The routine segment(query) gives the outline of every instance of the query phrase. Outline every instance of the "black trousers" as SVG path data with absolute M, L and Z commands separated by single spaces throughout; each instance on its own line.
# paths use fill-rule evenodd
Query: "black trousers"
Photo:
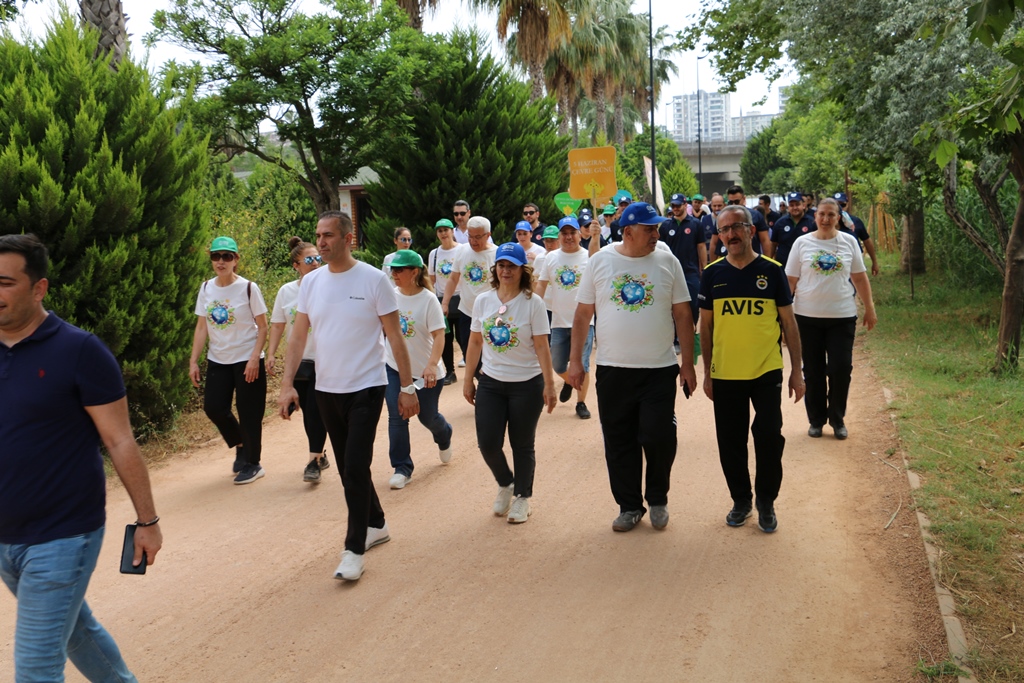
M 458 316 L 456 323 L 457 341 L 463 352 L 464 359 L 469 345 L 469 340 L 471 332 L 471 316 L 465 314 L 457 310 Z M 450 303 L 449 311 L 453 310 Z
M 309 453 L 323 453 L 327 435 L 326 429 L 319 411 L 319 407 L 315 395 L 316 376 L 314 367 L 309 367 L 309 374 L 301 379 L 296 375 L 293 384 L 299 396 L 299 403 L 302 413 L 303 423 L 309 446 Z M 303 361 L 304 366 L 308 361 Z
M 644 509 L 644 499 L 650 505 L 666 505 L 671 471 L 677 448 L 676 421 L 674 412 L 679 366 L 673 365 L 661 368 L 626 368 L 598 365 L 595 374 L 599 411 L 604 441 L 606 461 L 612 493 L 622 512 Z M 646 477 L 646 491 L 642 491 L 644 456 L 647 462 Z
M 777 497 L 783 477 L 782 458 L 785 442 L 782 432 L 782 413 L 781 408 L 783 373 L 780 369 L 767 372 L 759 378 L 748 380 L 730 380 L 712 379 L 716 433 L 721 464 L 732 499 L 737 505 L 749 505 L 755 492 L 760 505 L 771 505 Z M 753 435 L 756 467 L 756 479 L 752 493 L 748 464 L 748 432 L 745 426 L 750 423 L 750 408 L 753 404 L 755 416 L 749 432 Z
M 486 463 L 491 470 L 499 486 L 507 486 L 514 483 L 514 495 L 528 498 L 532 496 L 536 462 L 535 451 L 535 437 L 537 425 L 544 406 L 543 395 L 544 380 L 542 374 L 522 382 L 503 382 L 481 374 L 479 380 L 475 401 L 475 417 L 478 445 Z M 506 427 L 512 454 L 514 471 L 510 469 L 503 449 Z
M 267 379 L 263 358 L 259 363 L 259 374 L 256 380 L 250 383 L 245 381 L 244 372 L 247 361 L 227 365 L 208 361 L 204 398 L 204 412 L 214 424 L 229 447 L 236 447 L 236 458 L 248 464 L 258 464 L 261 458 L 262 440 L 262 423 L 265 411 L 267 387 Z M 232 400 L 234 396 L 239 418 L 232 413 Z
M 845 416 L 852 373 L 852 358 L 857 318 L 816 318 L 797 315 L 796 319 L 801 337 L 802 361 L 806 391 L 804 402 L 809 422 L 813 426 L 822 426 L 827 422 L 833 426 L 843 424 Z
M 385 397 L 385 385 L 349 393 L 339 394 L 315 391 L 321 415 L 330 437 L 348 508 L 348 526 L 345 541 L 345 549 L 360 555 L 364 554 L 368 526 L 381 529 L 385 522 L 384 513 L 372 482 L 371 469 L 375 436 Z
M 458 309 L 461 299 L 460 295 L 454 295 L 449 302 L 448 329 L 445 334 L 445 345 L 442 354 L 442 361 L 447 375 L 455 371 L 454 354 L 454 344 L 456 340 L 458 324 L 460 318 L 465 317 Z M 463 358 L 465 358 L 467 346 L 460 337 L 458 342 L 462 351 Z

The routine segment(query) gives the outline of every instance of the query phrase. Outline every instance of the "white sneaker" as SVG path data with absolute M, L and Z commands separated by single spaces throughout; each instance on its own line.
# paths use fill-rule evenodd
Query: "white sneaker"
M 466 366 L 465 359 L 461 359 L 456 367 L 463 368 Z
M 403 489 L 409 481 L 410 477 L 397 472 L 389 479 L 389 485 L 391 489 Z
M 507 514 L 511 505 L 514 489 L 514 484 L 511 484 L 506 487 L 500 487 L 493 506 L 493 511 L 496 516 L 503 516 Z
M 368 550 L 373 547 L 388 542 L 390 539 L 389 531 L 386 521 L 384 526 L 380 528 L 368 527 L 367 530 L 365 549 Z
M 508 523 L 517 524 L 526 522 L 531 513 L 528 498 L 521 496 L 517 496 L 512 503 L 507 519 Z
M 450 445 L 448 449 L 439 449 L 439 458 L 441 463 L 447 463 L 451 460 L 452 454 L 452 449 Z
M 334 573 L 334 578 L 339 580 L 354 581 L 358 580 L 364 571 L 364 565 L 363 556 L 345 549 L 341 555 L 341 561 Z

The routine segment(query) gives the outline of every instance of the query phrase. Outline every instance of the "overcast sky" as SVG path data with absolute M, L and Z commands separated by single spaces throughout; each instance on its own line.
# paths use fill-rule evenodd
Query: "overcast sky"
M 699 65 L 699 81 L 702 89 L 710 91 L 720 87 L 708 59 L 698 60 L 699 51 L 677 55 L 675 60 L 680 72 L 662 92 L 661 101 L 655 115 L 656 124 L 668 125 L 668 108 L 664 105 L 674 96 L 696 91 Z M 433 15 L 426 16 L 425 27 L 426 32 L 446 32 L 454 25 L 467 27 L 475 24 L 487 35 L 491 36 L 497 51 L 493 13 L 475 13 L 464 4 L 455 0 L 441 0 L 439 10 Z M 783 77 L 770 91 L 765 79 L 752 77 L 743 81 L 731 98 L 733 114 L 738 116 L 741 106 L 745 114 L 752 108 L 750 104 L 767 95 L 766 103 L 758 109 L 763 113 L 778 113 L 778 86 L 792 81 L 792 77 Z M 151 19 L 154 12 L 169 5 L 168 0 L 121 0 L 128 18 L 127 28 L 136 50 L 142 50 L 141 39 L 152 30 Z M 700 0 L 651 0 L 655 27 L 667 24 L 673 32 L 690 24 L 700 8 Z M 57 0 L 45 0 L 26 7 L 18 24 L 37 36 L 42 36 L 48 18 L 56 14 Z M 189 60 L 195 58 L 175 47 L 164 44 L 155 47 L 150 56 L 150 64 L 154 67 L 169 59 Z M 320 4 L 317 0 L 299 0 L 299 5 L 311 13 L 318 11 Z M 647 13 L 649 0 L 638 0 L 632 5 L 635 13 Z

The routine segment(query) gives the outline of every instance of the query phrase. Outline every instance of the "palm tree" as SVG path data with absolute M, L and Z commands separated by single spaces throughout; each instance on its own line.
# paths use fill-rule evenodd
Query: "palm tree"
M 649 78 L 644 71 L 648 46 L 646 21 L 643 16 L 627 14 L 616 17 L 616 29 L 615 36 L 619 58 L 610 73 L 613 102 L 614 120 L 614 133 L 612 138 L 622 150 L 625 145 L 625 94 L 628 87 L 646 82 Z
M 398 6 L 405 10 L 409 16 L 409 22 L 411 27 L 422 33 L 424 12 L 429 9 L 431 12 L 435 11 L 441 0 L 397 0 Z
M 544 97 L 544 67 L 551 49 L 568 36 L 571 30 L 570 18 L 566 0 L 470 0 L 471 5 L 477 8 L 494 8 L 497 12 L 496 30 L 500 41 L 504 44 L 509 40 L 510 27 L 515 26 L 517 62 L 524 64 L 532 84 L 531 101 Z
M 97 29 L 100 33 L 100 40 L 94 58 L 100 57 L 112 52 L 111 63 L 111 68 L 116 70 L 126 51 L 126 17 L 120 0 L 79 0 L 80 11 L 84 23 Z
M 665 45 L 668 41 L 668 26 L 664 25 L 659 27 L 654 36 L 655 55 L 653 93 L 649 93 L 646 88 L 650 78 L 650 63 L 649 53 L 645 52 L 642 65 L 643 69 L 642 78 L 636 82 L 638 86 L 631 89 L 631 95 L 634 104 L 644 117 L 649 120 L 651 101 L 656 102 L 660 96 L 661 87 L 670 81 L 672 76 L 678 75 L 678 68 L 671 57 L 673 53 L 681 49 L 674 44 Z M 646 23 L 646 15 L 643 15 L 644 20 Z
M 614 33 L 615 29 L 614 17 L 629 11 L 628 0 L 596 0 L 581 7 L 572 26 L 571 43 L 574 54 L 572 68 L 587 97 L 594 104 L 596 131 L 606 130 L 607 86 L 610 73 L 614 70 L 619 57 Z

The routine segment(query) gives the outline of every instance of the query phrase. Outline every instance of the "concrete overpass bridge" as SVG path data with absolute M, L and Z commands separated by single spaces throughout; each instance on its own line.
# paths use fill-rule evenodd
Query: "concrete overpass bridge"
M 696 143 L 677 143 L 683 156 L 697 175 L 699 168 L 702 168 L 702 192 L 707 198 L 714 192 L 725 194 L 725 189 L 734 184 L 742 184 L 740 176 L 740 162 L 746 147 L 746 142 L 732 141 L 728 142 L 701 142 L 700 157 L 698 161 L 698 147 Z

